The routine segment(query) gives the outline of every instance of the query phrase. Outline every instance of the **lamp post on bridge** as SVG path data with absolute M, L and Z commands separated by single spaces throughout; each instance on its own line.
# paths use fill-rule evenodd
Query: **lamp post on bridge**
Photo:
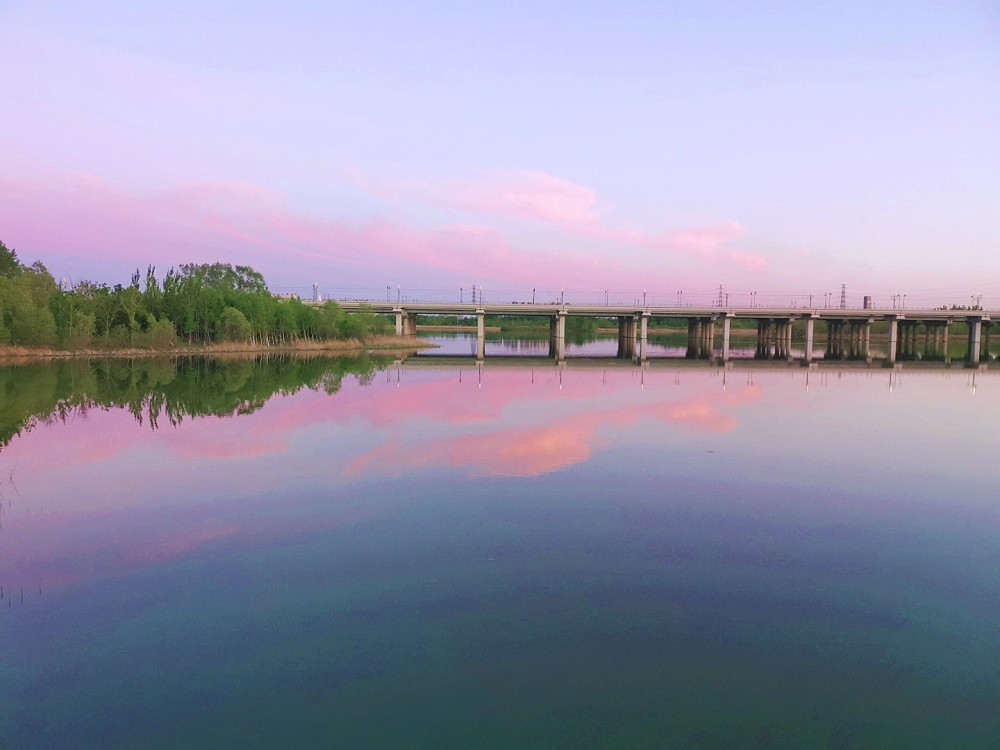
M 560 304 L 564 306 L 564 288 L 561 288 L 560 297 Z
M 646 305 L 646 291 L 644 288 L 643 293 L 643 306 L 645 309 Z
M 397 304 L 399 304 L 401 300 L 401 293 L 400 286 L 401 285 L 397 284 Z
M 609 304 L 608 288 L 605 291 L 605 306 L 608 306 Z
M 533 288 L 532 291 L 532 304 L 535 304 L 536 294 L 536 288 Z

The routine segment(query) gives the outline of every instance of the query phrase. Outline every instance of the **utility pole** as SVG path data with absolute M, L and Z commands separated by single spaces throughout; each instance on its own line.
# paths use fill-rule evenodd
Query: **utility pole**
M 845 310 L 846 306 L 846 284 L 842 284 L 841 298 L 840 303 L 840 308 Z

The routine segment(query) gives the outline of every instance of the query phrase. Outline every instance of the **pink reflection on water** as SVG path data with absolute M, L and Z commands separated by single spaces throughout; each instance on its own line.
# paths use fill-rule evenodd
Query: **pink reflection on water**
M 470 367 L 460 379 L 454 371 L 404 371 L 398 383 L 391 371 L 364 388 L 347 379 L 338 395 L 312 390 L 273 398 L 255 413 L 231 418 L 186 418 L 174 426 L 162 419 L 156 431 L 121 410 L 94 410 L 61 423 L 43 424 L 13 440 L 3 453 L 4 465 L 17 465 L 22 495 L 4 518 L 4 544 L 0 549 L 0 569 L 7 580 L 21 579 L 46 589 L 106 578 L 192 556 L 231 542 L 265 544 L 292 533 L 351 524 L 381 513 L 374 501 L 342 507 L 341 488 L 376 476 L 443 468 L 469 476 L 530 478 L 578 466 L 611 449 L 630 429 L 665 426 L 708 434 L 726 434 L 738 428 L 738 419 L 727 410 L 759 401 L 762 391 L 758 385 L 722 391 L 701 379 L 678 389 L 660 387 L 671 374 L 647 375 L 645 391 L 634 371 L 562 374 L 556 370 L 492 370 L 482 376 Z M 332 493 L 324 506 L 305 506 L 301 498 L 315 495 L 315 488 Z M 295 500 L 285 501 L 289 487 L 300 492 Z

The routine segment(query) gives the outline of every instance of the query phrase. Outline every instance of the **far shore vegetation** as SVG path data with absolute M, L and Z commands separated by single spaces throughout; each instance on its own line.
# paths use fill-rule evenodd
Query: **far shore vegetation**
M 151 265 L 144 276 L 137 270 L 127 285 L 79 281 L 70 288 L 62 288 L 40 261 L 27 266 L 19 261 L 16 252 L 0 242 L 0 358 L 109 355 L 139 356 L 153 352 L 169 353 L 253 351 L 276 349 L 349 351 L 367 348 L 398 348 L 405 343 L 393 335 L 390 321 L 368 309 L 349 314 L 332 301 L 310 306 L 296 298 L 280 299 L 271 294 L 262 275 L 250 267 L 221 264 L 186 264 L 167 272 L 161 283 Z

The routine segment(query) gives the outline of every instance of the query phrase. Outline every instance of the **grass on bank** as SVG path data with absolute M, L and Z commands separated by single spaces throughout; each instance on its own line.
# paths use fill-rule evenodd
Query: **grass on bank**
M 278 352 L 307 353 L 347 353 L 382 350 L 391 351 L 412 351 L 423 348 L 433 348 L 434 344 L 409 337 L 389 335 L 377 335 L 364 339 L 328 340 L 302 340 L 281 344 L 261 344 L 248 341 L 231 341 L 200 344 L 174 343 L 165 346 L 131 347 L 92 347 L 69 349 L 0 345 L 0 364 L 12 364 L 49 359 L 69 359 L 124 358 Z

